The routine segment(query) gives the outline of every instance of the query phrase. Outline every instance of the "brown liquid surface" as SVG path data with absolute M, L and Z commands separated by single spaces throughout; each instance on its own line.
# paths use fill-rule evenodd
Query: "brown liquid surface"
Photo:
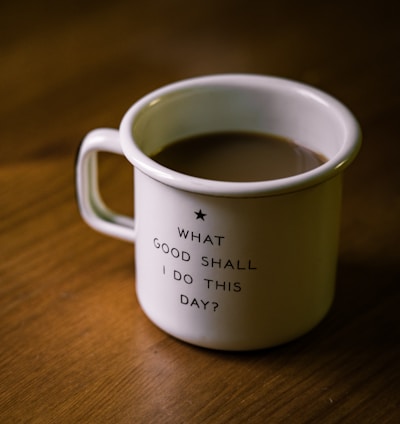
M 264 134 L 241 132 L 226 132 L 207 134 L 188 138 L 174 142 L 152 157 L 155 161 L 166 167 L 184 174 L 207 179 L 236 182 L 244 182 L 259 181 L 283 178 L 302 173 L 317 167 L 326 162 L 326 158 L 288 140 L 277 136 Z

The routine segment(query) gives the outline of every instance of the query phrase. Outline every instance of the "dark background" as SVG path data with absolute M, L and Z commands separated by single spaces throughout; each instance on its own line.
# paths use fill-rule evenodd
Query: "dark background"
M 0 2 L 0 419 L 1 423 L 50 422 L 172 422 L 285 422 L 396 423 L 399 418 L 399 328 L 400 192 L 399 188 L 400 38 L 397 1 L 240 1 L 236 0 L 170 1 L 71 1 Z M 82 222 L 75 203 L 74 162 L 79 143 L 90 129 L 107 126 L 117 127 L 124 112 L 140 97 L 159 86 L 187 77 L 224 72 L 246 72 L 281 76 L 312 84 L 342 100 L 358 118 L 363 132 L 363 147 L 357 159 L 346 172 L 336 299 L 332 312 L 318 328 L 300 340 L 277 349 L 240 355 L 201 350 L 175 341 L 152 326 L 142 314 L 135 300 L 132 246 L 95 233 Z M 123 159 L 103 155 L 101 171 L 105 199 L 121 211 L 132 213 L 131 168 Z

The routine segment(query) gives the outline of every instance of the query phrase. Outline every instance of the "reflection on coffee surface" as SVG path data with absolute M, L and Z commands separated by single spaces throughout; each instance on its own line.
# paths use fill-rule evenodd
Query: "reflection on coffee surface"
M 155 161 L 164 166 L 181 173 L 197 177 L 214 180 L 237 182 L 263 181 L 288 177 L 309 171 L 323 164 L 327 159 L 321 155 L 301 146 L 290 140 L 274 135 L 245 132 L 223 132 L 217 133 L 205 134 L 179 140 L 167 146 L 162 150 L 152 156 Z

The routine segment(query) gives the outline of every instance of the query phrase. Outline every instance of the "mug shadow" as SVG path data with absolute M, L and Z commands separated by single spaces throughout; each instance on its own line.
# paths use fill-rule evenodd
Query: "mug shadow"
M 276 347 L 258 351 L 248 352 L 214 352 L 218 355 L 229 356 L 239 361 L 251 359 L 272 359 L 276 357 L 288 360 L 303 353 L 308 355 L 311 360 L 325 354 L 346 355 L 353 355 L 363 357 L 363 361 L 375 360 L 383 353 L 389 351 L 400 353 L 399 315 L 400 293 L 398 282 L 400 281 L 400 267 L 396 264 L 378 265 L 341 261 L 338 267 L 336 293 L 334 302 L 330 311 L 320 324 L 307 334 L 289 343 Z
M 325 320 L 309 336 L 310 344 L 332 349 L 341 350 L 345 352 L 363 353 L 372 356 L 386 350 L 399 348 L 399 323 L 398 306 L 400 293 L 398 283 L 400 275 L 398 264 L 375 265 L 371 264 L 340 262 L 338 269 L 336 297 L 332 308 Z M 306 336 L 303 342 L 308 341 Z

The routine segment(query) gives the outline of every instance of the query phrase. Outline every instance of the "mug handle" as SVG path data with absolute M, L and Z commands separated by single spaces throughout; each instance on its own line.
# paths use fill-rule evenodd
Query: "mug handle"
M 97 153 L 100 151 L 113 153 L 123 155 L 120 140 L 119 132 L 114 129 L 103 128 L 94 130 L 88 133 L 81 143 L 78 154 L 76 164 L 76 191 L 78 204 L 81 216 L 88 225 L 99 232 L 130 242 L 135 242 L 135 226 L 133 218 L 114 212 L 105 205 L 101 197 L 98 186 L 98 166 Z

